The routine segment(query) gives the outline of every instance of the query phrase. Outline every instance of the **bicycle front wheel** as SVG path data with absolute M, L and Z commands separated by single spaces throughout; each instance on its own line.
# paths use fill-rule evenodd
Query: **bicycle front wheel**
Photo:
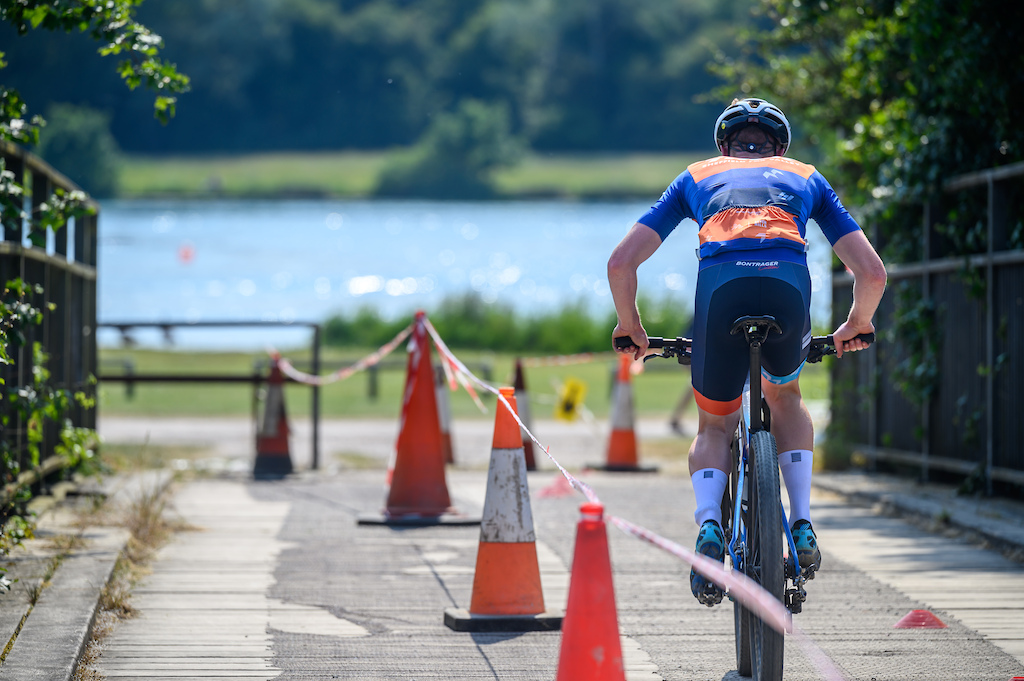
M 750 435 L 751 482 L 750 489 L 750 522 L 748 526 L 748 540 L 749 552 L 745 559 L 747 574 L 779 601 L 783 602 L 785 583 L 782 541 L 782 525 L 779 471 L 775 438 L 767 431 L 758 431 Z M 773 629 L 759 618 L 749 613 L 751 636 L 751 669 L 753 678 L 758 681 L 781 681 L 783 668 L 784 634 Z
M 744 466 L 737 433 L 732 442 L 732 457 L 733 463 L 729 486 L 725 495 L 729 503 L 723 502 L 723 518 L 727 528 L 727 541 L 736 540 L 738 553 L 742 555 L 744 551 L 744 542 L 742 536 L 742 527 L 746 521 L 746 511 L 743 499 L 739 498 L 738 479 L 740 467 Z M 741 676 L 751 677 L 751 663 L 750 636 L 751 632 L 749 611 L 738 601 L 734 601 L 734 628 L 737 671 Z M 741 509 L 739 523 L 734 525 L 734 511 L 737 506 Z M 743 470 L 744 478 L 749 482 L 748 472 Z M 733 565 L 734 569 L 742 569 L 742 562 L 738 565 Z

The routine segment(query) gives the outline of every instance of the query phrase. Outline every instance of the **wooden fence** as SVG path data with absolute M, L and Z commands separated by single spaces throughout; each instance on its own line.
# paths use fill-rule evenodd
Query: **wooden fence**
M 1024 279 L 1024 252 L 1011 235 L 1020 226 L 1020 199 L 1024 194 L 1024 162 L 995 169 L 959 176 L 944 182 L 942 195 L 924 209 L 920 263 L 888 266 L 889 287 L 874 321 L 882 339 L 876 348 L 833 363 L 832 433 L 869 458 L 914 467 L 926 481 L 933 470 L 982 479 L 989 494 L 995 481 L 1024 486 Z M 968 256 L 944 257 L 936 244 L 944 238 L 933 229 L 941 202 L 955 200 L 957 192 L 978 192 L 979 220 L 985 220 L 986 251 Z M 896 319 L 899 299 L 919 302 L 915 310 L 929 316 L 933 332 L 917 341 L 892 336 L 891 331 L 907 319 Z M 832 282 L 833 317 L 836 324 L 844 318 L 852 299 L 852 279 L 847 273 L 836 273 Z M 916 372 L 921 384 L 934 386 L 923 399 L 911 400 L 900 385 Z M 930 379 L 928 364 L 914 359 L 930 352 L 935 355 L 938 374 Z
M 32 385 L 33 360 L 32 345 L 39 341 L 49 356 L 50 386 L 95 397 L 94 377 L 97 364 L 96 329 L 97 233 L 98 205 L 89 201 L 94 214 L 72 220 L 48 232 L 46 249 L 30 245 L 25 222 L 12 219 L 3 223 L 3 238 L 0 242 L 0 285 L 19 278 L 28 285 L 42 287 L 42 294 L 31 294 L 29 301 L 43 312 L 42 325 L 28 327 L 24 344 L 9 348 L 13 361 L 11 365 L 0 365 L 0 373 L 6 384 L 1 387 L 9 393 Z M 38 215 L 41 205 L 57 187 L 67 192 L 80 190 L 75 184 L 37 157 L 10 143 L 0 142 L 0 155 L 17 183 L 26 188 L 24 209 Z M 9 417 L 7 438 L 14 442 L 21 458 L 20 477 L 6 486 L 4 499 L 20 485 L 34 484 L 63 466 L 63 458 L 53 456 L 59 430 L 55 423 L 45 429 L 38 467 L 34 467 L 28 457 L 26 424 L 11 408 L 11 402 L 5 399 L 0 405 Z M 77 427 L 95 428 L 95 410 L 74 403 L 68 416 Z M 0 470 L 0 479 L 10 480 L 12 471 Z

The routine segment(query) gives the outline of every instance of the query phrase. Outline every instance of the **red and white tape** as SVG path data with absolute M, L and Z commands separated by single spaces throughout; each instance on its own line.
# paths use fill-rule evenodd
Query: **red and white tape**
M 382 359 L 393 351 L 409 336 L 413 329 L 413 324 L 410 325 L 397 334 L 392 340 L 382 346 L 376 351 L 347 367 L 323 376 L 317 376 L 298 370 L 286 358 L 281 358 L 277 352 L 271 350 L 269 354 L 278 359 L 278 364 L 282 372 L 297 382 L 310 385 L 323 386 L 349 378 L 356 373 L 376 364 Z
M 522 366 L 532 368 L 547 366 L 560 366 L 589 363 L 596 361 L 604 361 L 615 357 L 614 353 L 581 353 L 577 354 L 542 357 L 528 357 L 521 360 Z
M 703 576 L 718 585 L 750 611 L 778 631 L 793 634 L 806 655 L 818 670 L 823 681 L 848 681 L 846 677 L 819 646 L 804 632 L 793 624 L 792 615 L 784 605 L 747 576 L 686 548 L 647 529 L 613 515 L 608 515 L 606 520 L 626 533 L 643 540 L 677 557 Z M 589 502 L 602 503 L 593 488 L 572 475 L 551 455 L 550 448 L 539 441 L 521 420 L 500 391 L 477 377 L 450 351 L 430 322 L 425 320 L 426 327 L 439 352 L 457 374 L 461 374 L 484 389 L 496 395 L 499 401 L 511 414 L 521 428 L 557 468 L 571 486 L 582 494 Z

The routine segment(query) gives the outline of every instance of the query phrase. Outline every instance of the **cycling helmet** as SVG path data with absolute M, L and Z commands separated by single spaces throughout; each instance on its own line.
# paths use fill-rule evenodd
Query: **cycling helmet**
M 717 148 L 726 154 L 726 138 L 748 125 L 757 125 L 777 139 L 782 149 L 780 155 L 785 155 L 791 139 L 791 129 L 785 114 L 777 107 L 763 99 L 755 98 L 747 98 L 736 101 L 725 109 L 716 121 L 714 134 Z

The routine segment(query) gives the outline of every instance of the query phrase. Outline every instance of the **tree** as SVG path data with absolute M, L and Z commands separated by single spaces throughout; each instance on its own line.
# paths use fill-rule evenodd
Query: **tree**
M 0 20 L 14 26 L 20 36 L 36 29 L 85 32 L 101 43 L 100 54 L 125 56 L 115 70 L 131 89 L 143 85 L 158 92 L 154 105 L 157 117 L 165 121 L 174 114 L 175 95 L 188 89 L 188 79 L 157 57 L 161 39 L 133 19 L 133 11 L 141 0 L 0 0 Z M 70 395 L 67 390 L 49 388 L 46 351 L 38 341 L 23 350 L 31 353 L 33 369 L 29 383 L 8 388 L 0 375 L 0 399 L 7 400 L 24 425 L 31 463 L 38 466 L 46 425 L 58 423 L 60 443 L 53 450 L 81 464 L 94 433 L 74 426 L 65 416 L 73 400 L 90 409 L 92 405 L 84 394 Z M 45 247 L 47 228 L 64 226 L 70 218 L 89 212 L 84 192 L 56 189 L 50 197 L 33 196 L 33 211 L 26 211 L 25 190 L 18 176 L 6 167 L 6 157 L 0 159 L 0 219 L 5 227 L 25 227 L 32 244 Z M 33 306 L 33 297 L 42 293 L 40 286 L 29 286 L 19 279 L 0 283 L 0 364 L 12 364 L 14 353 L 8 350 L 25 341 L 25 327 L 42 323 L 43 311 Z M 42 120 L 37 116 L 29 117 L 27 104 L 16 90 L 0 86 L 0 143 L 37 144 Z M 14 415 L 6 407 L 0 414 L 0 468 L 5 483 L 17 477 L 20 469 L 19 454 L 8 439 L 13 429 L 8 426 Z M 19 540 L 23 533 L 0 534 L 0 552 Z M 2 508 L 0 514 L 6 522 L 9 509 Z M 0 69 L 7 66 L 0 52 Z M 55 79 L 61 74 L 53 73 L 46 76 Z
M 118 180 L 118 165 L 120 153 L 117 143 L 110 131 L 110 115 L 90 108 L 58 103 L 47 110 L 46 125 L 41 132 L 38 154 L 88 193 L 96 197 L 108 197 L 116 195 Z
M 437 115 L 419 143 L 406 155 L 400 156 L 384 169 L 377 193 L 383 195 L 418 196 L 436 198 L 484 198 L 493 194 L 490 183 L 492 171 L 515 163 L 522 151 L 521 142 L 510 133 L 507 107 L 500 104 L 488 104 L 471 98 L 461 101 L 455 111 Z
M 922 201 L 936 190 L 944 177 L 1024 160 L 1024 129 L 1015 118 L 1024 103 L 1024 7 L 1010 4 L 996 13 L 989 5 L 968 0 L 864 0 L 857 3 L 761 0 L 759 8 L 770 21 L 770 28 L 748 31 L 746 55 L 734 61 L 724 60 L 718 72 L 730 83 L 729 92 L 771 97 L 791 113 L 835 181 L 842 186 L 850 204 L 868 207 L 879 221 L 890 259 L 916 258 L 921 219 L 908 220 L 903 208 L 910 201 Z M 961 244 L 951 246 L 953 252 L 978 249 L 978 240 L 964 236 Z M 971 225 L 955 232 L 969 235 Z

